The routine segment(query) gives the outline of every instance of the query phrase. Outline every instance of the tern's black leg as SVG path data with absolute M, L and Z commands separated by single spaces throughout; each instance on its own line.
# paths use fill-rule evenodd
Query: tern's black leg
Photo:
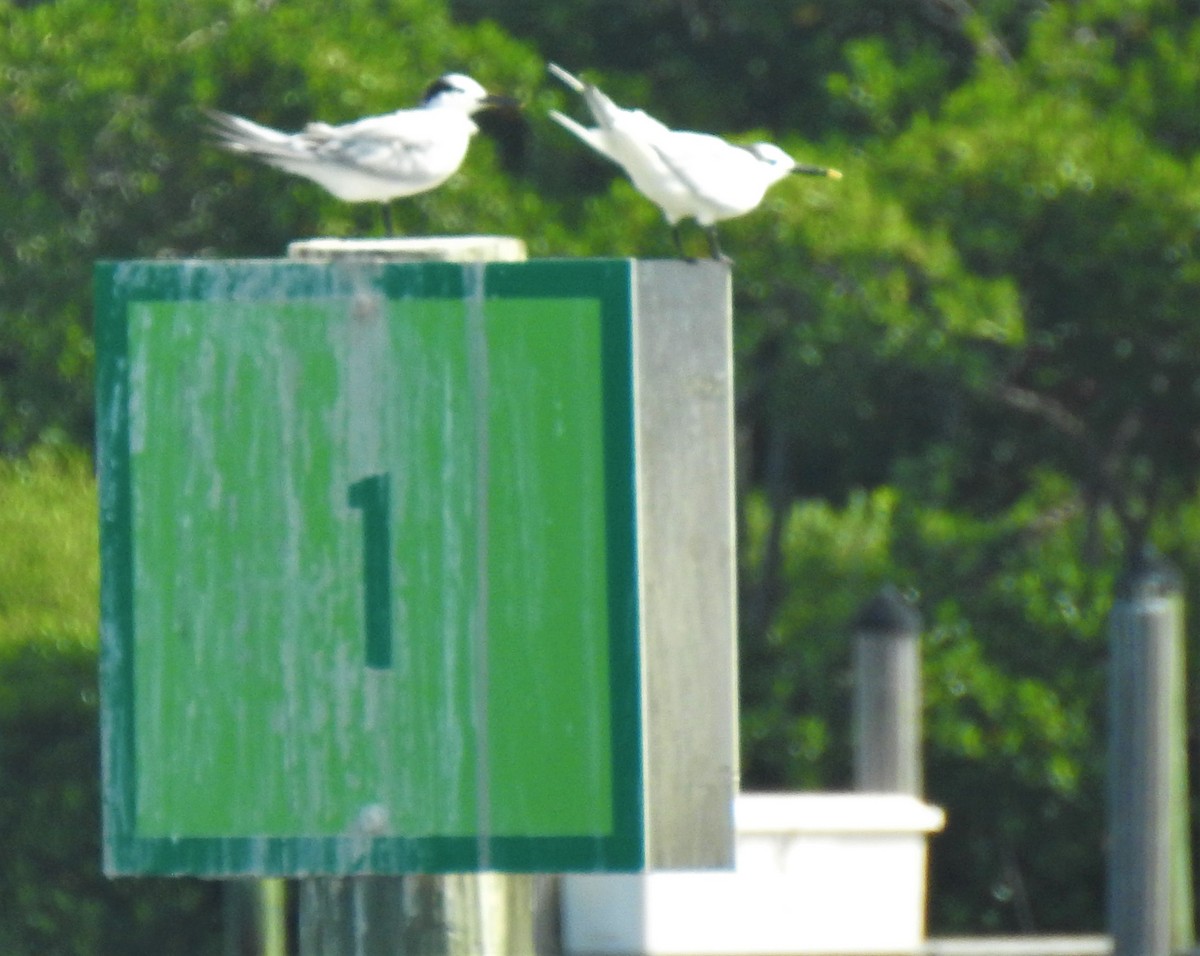
M 711 225 L 703 228 L 708 239 L 711 257 L 716 260 L 728 263 L 732 261 L 722 250 L 720 246 L 715 225 Z
M 685 252 L 682 241 L 681 226 L 678 222 L 671 226 L 671 232 L 674 244 L 681 258 L 685 259 L 689 258 Z

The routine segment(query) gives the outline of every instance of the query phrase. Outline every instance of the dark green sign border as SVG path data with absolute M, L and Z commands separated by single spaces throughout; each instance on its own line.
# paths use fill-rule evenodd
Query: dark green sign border
M 212 876 L 494 871 L 523 872 L 630 871 L 645 864 L 640 696 L 632 345 L 632 260 L 541 260 L 527 263 L 339 265 L 270 260 L 215 261 L 97 263 L 95 275 L 97 364 L 97 462 L 100 492 L 101 592 L 102 784 L 106 871 L 112 874 L 180 874 Z M 383 837 L 372 840 L 364 853 L 360 840 L 334 837 L 141 838 L 135 832 L 136 761 L 133 686 L 133 557 L 129 423 L 128 305 L 138 301 L 240 301 L 321 298 L 352 294 L 366 273 L 387 298 L 435 297 L 536 298 L 586 298 L 601 305 L 610 639 L 611 721 L 614 826 L 612 834 L 562 837 Z

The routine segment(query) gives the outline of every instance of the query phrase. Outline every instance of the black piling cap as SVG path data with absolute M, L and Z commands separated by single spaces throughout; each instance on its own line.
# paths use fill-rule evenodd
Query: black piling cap
M 1145 547 L 1129 559 L 1116 584 L 1116 596 L 1124 600 L 1149 599 L 1172 596 L 1181 593 L 1183 588 L 1180 572 L 1152 547 Z
M 863 605 L 854 621 L 855 630 L 869 637 L 892 637 L 919 633 L 923 624 L 918 611 L 894 584 L 888 584 Z

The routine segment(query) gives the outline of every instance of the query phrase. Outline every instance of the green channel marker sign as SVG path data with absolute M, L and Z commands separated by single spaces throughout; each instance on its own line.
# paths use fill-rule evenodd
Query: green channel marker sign
M 106 870 L 115 874 L 280 875 L 473 871 L 633 870 L 653 864 L 650 751 L 646 677 L 655 670 L 647 655 L 640 559 L 635 263 L 624 261 L 572 261 L 477 265 L 204 261 L 107 263 L 97 266 L 98 454 L 101 486 L 103 755 Z

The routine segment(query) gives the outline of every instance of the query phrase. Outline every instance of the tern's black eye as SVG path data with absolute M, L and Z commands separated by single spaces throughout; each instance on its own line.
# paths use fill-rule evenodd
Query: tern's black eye
M 426 90 L 423 97 L 423 101 L 428 101 L 440 94 L 448 92 L 460 92 L 459 88 L 443 76 L 432 83 Z

